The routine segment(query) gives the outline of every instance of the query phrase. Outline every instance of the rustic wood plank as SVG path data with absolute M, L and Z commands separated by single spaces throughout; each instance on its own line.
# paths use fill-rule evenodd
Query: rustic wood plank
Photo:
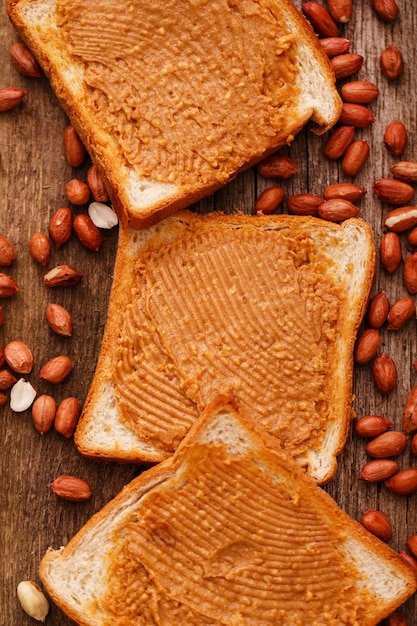
M 3 2 L 0 14 L 0 87 L 19 86 L 30 89 L 25 103 L 17 109 L 0 115 L 0 229 L 16 246 L 19 257 L 10 270 L 22 291 L 12 299 L 1 302 L 5 311 L 5 324 L 0 330 L 0 346 L 13 339 L 23 339 L 33 350 L 36 364 L 33 376 L 39 393 L 50 392 L 58 400 L 70 394 L 84 400 L 93 374 L 106 317 L 106 306 L 111 284 L 117 231 L 105 232 L 103 250 L 98 254 L 85 251 L 74 239 L 60 251 L 54 251 L 49 267 L 61 262 L 70 263 L 85 274 L 81 284 L 73 289 L 48 290 L 42 284 L 43 270 L 32 261 L 28 252 L 29 237 L 36 230 L 45 230 L 50 217 L 56 208 L 66 205 L 64 183 L 73 176 L 85 177 L 86 165 L 74 171 L 66 162 L 62 145 L 62 133 L 68 121 L 45 79 L 25 79 L 16 72 L 8 57 L 9 45 L 17 39 L 8 21 Z M 14 415 L 7 406 L 0 410 L 0 441 L 2 447 L 0 477 L 0 555 L 0 624 L 25 626 L 34 622 L 21 611 L 15 592 L 17 582 L 27 578 L 38 580 L 38 564 L 46 549 L 64 544 L 87 520 L 119 491 L 140 469 L 132 465 L 103 465 L 80 458 L 71 440 L 67 441 L 53 431 L 41 437 L 34 431 L 29 412 Z M 340 27 L 340 33 L 352 41 L 352 52 L 364 55 L 364 65 L 357 76 L 377 83 L 381 95 L 370 107 L 377 119 L 372 127 L 356 131 L 356 137 L 367 139 L 371 146 L 371 157 L 354 181 L 368 190 L 360 204 L 362 217 L 372 224 L 377 246 L 383 231 L 383 219 L 389 207 L 380 203 L 372 191 L 373 181 L 388 174 L 389 168 L 398 158 L 389 154 L 383 143 L 383 134 L 387 124 L 395 119 L 403 121 L 409 132 L 409 141 L 402 159 L 417 159 L 415 147 L 416 108 L 414 102 L 417 85 L 414 38 L 417 31 L 417 8 L 415 3 L 398 0 L 401 16 L 392 24 L 383 23 L 373 12 L 370 0 L 354 0 L 354 14 L 348 24 Z M 225 189 L 194 206 L 195 210 L 206 212 L 213 209 L 229 212 L 238 209 L 250 213 L 256 197 L 271 184 L 280 184 L 289 195 L 306 191 L 321 194 L 328 184 L 346 180 L 339 163 L 326 160 L 321 153 L 327 136 L 319 137 L 306 128 L 283 153 L 289 155 L 299 167 L 299 173 L 287 181 L 264 180 L 253 170 L 243 173 Z M 325 488 L 352 517 L 358 520 L 364 511 L 371 508 L 381 509 L 391 520 L 394 530 L 390 545 L 397 551 L 404 550 L 407 538 L 416 532 L 417 507 L 415 495 L 404 498 L 393 496 L 382 486 L 368 485 L 356 480 L 360 469 L 367 459 L 364 442 L 352 433 L 340 458 L 337 475 Z M 394 421 L 394 427 L 401 430 L 401 416 L 407 394 L 416 381 L 416 374 L 412 365 L 417 356 L 415 319 L 404 330 L 397 332 L 382 331 L 382 349 L 394 358 L 399 372 L 397 389 L 386 398 L 375 391 L 369 365 L 355 368 L 354 390 L 356 414 L 384 414 Z M 81 504 L 62 503 L 50 493 L 49 484 L 58 473 L 71 473 L 87 478 L 95 490 L 91 501 Z M 62 352 L 74 357 L 76 368 L 68 380 L 57 389 L 36 380 L 38 370 L 45 359 Z M 54 336 L 45 323 L 44 312 L 48 302 L 60 302 L 74 314 L 74 337 L 70 340 Z M 379 56 L 392 42 L 403 51 L 406 68 L 404 76 L 391 84 L 380 71 Z M 383 288 L 392 302 L 406 295 L 401 268 L 390 276 L 378 265 L 373 294 Z M 67 626 L 71 622 L 53 605 L 47 622 L 56 626 Z M 411 624 L 417 623 L 417 609 L 414 597 L 402 609 Z M 399 459 L 401 467 L 416 466 L 416 460 L 408 450 Z M 404 258 L 412 251 L 403 237 Z

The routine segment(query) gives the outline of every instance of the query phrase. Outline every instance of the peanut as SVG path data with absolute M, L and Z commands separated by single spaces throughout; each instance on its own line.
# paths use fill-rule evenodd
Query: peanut
M 63 400 L 62 400 L 57 409 L 54 424 L 55 430 L 66 438 L 70 438 L 74 434 L 78 421 L 81 409 L 78 399 L 74 397 L 69 397 Z
M 402 259 L 402 252 L 400 239 L 397 233 L 389 231 L 381 237 L 379 249 L 381 262 L 388 273 L 394 273 L 401 263 Z
M 400 432 L 390 430 L 379 435 L 368 443 L 366 447 L 367 452 L 372 458 L 381 459 L 388 457 L 400 455 L 405 450 L 409 437 Z
M 368 510 L 362 515 L 361 520 L 363 526 L 370 532 L 379 538 L 383 541 L 389 541 L 392 535 L 392 528 L 391 524 L 386 515 L 379 511 L 375 510 Z
M 55 246 L 58 249 L 70 240 L 72 233 L 72 211 L 67 207 L 63 207 L 56 210 L 50 221 L 48 229 L 49 235 Z
M 354 430 L 358 436 L 367 437 L 374 437 L 379 435 L 386 431 L 392 427 L 392 423 L 389 419 L 384 416 L 376 415 L 365 415 L 358 419 L 354 423 Z
M 384 482 L 387 489 L 399 495 L 408 495 L 417 491 L 417 468 L 408 468 L 398 472 Z
M 322 37 L 334 37 L 338 35 L 338 27 L 329 13 L 325 8 L 325 7 L 314 1 L 311 1 L 302 3 L 302 11 L 311 24 L 316 33 Z
M 392 45 L 382 52 L 380 59 L 380 63 L 381 69 L 385 76 L 391 81 L 399 79 L 403 75 L 404 71 L 404 62 L 402 54 L 400 50 L 396 46 Z
M 30 237 L 29 247 L 29 251 L 32 258 L 43 266 L 47 264 L 50 258 L 51 254 L 51 246 L 50 242 L 48 238 L 44 233 L 40 232 L 36 232 Z
M 257 173 L 266 178 L 275 178 L 288 179 L 298 172 L 298 168 L 290 158 L 284 155 L 271 155 L 264 159 L 257 165 Z
M 380 393 L 385 395 L 391 393 L 395 387 L 397 382 L 397 369 L 393 359 L 384 353 L 380 353 L 375 359 L 372 365 L 372 373 L 375 384 Z
M 83 144 L 74 127 L 70 124 L 65 128 L 64 135 L 64 146 L 68 163 L 73 167 L 78 167 L 83 164 L 87 154 L 86 150 Z
M 385 145 L 390 152 L 396 156 L 402 155 L 405 149 L 407 144 L 408 136 L 407 130 L 404 124 L 400 121 L 394 121 L 389 124 L 385 130 L 383 138 Z
M 62 499 L 72 501 L 84 501 L 89 499 L 92 494 L 90 485 L 82 479 L 68 475 L 60 475 L 49 485 L 53 493 Z
M 26 45 L 20 42 L 16 42 L 10 46 L 10 55 L 12 63 L 19 72 L 21 74 L 26 77 L 33 78 L 40 77 L 41 73 L 39 65 L 35 57 Z
M 347 149 L 343 157 L 341 165 L 343 171 L 347 176 L 352 177 L 356 176 L 365 164 L 369 156 L 370 150 L 369 143 L 365 140 L 356 140 Z
M 81 244 L 87 249 L 91 251 L 99 251 L 103 242 L 103 238 L 100 231 L 87 214 L 79 214 L 74 219 L 73 224 L 73 228 L 76 235 Z
M 39 374 L 40 378 L 52 384 L 58 384 L 64 381 L 70 374 L 73 368 L 73 364 L 70 358 L 64 355 L 59 355 L 48 360 L 42 367 Z
M 367 322 L 370 327 L 378 329 L 382 327 L 386 320 L 390 307 L 390 303 L 384 291 L 381 291 L 374 295 L 371 299 L 368 304 L 366 315 Z
M 266 189 L 260 194 L 255 203 L 254 209 L 256 213 L 261 212 L 265 214 L 269 214 L 272 213 L 279 208 L 283 201 L 285 196 L 285 190 L 278 186 L 274 186 Z
M 366 329 L 357 340 L 355 347 L 354 354 L 355 362 L 358 364 L 364 364 L 369 362 L 375 355 L 381 343 L 381 337 L 379 331 L 375 329 Z

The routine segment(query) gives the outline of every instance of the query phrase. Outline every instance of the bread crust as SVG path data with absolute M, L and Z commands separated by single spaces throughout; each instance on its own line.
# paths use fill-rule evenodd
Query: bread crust
M 7 4 L 8 13 L 17 31 L 34 53 L 48 78 L 54 91 L 104 179 L 114 207 L 124 225 L 137 229 L 146 228 L 213 193 L 226 183 L 213 180 L 204 184 L 196 182 L 192 172 L 188 184 L 164 186 L 152 179 L 136 177 L 132 184 L 133 169 L 125 164 L 118 153 L 114 140 L 97 122 L 86 105 L 82 90 L 78 84 L 77 68 L 71 66 L 71 59 L 60 38 L 53 16 L 55 0 L 9 0 Z M 297 35 L 300 56 L 307 59 L 309 67 L 305 69 L 306 76 L 316 69 L 316 80 L 321 83 L 315 94 L 314 85 L 307 85 L 308 78 L 302 78 L 301 85 L 305 90 L 300 97 L 304 101 L 292 119 L 287 116 L 283 123 L 282 131 L 272 140 L 270 147 L 261 153 L 254 153 L 250 159 L 230 175 L 229 182 L 240 172 L 251 167 L 265 157 L 291 141 L 310 119 L 316 124 L 315 132 L 323 133 L 335 124 L 341 112 L 341 101 L 335 86 L 335 78 L 331 65 L 309 23 L 289 0 L 263 0 L 269 3 L 271 11 L 276 7 L 287 16 L 288 23 Z M 132 188 L 137 196 L 141 196 L 140 187 L 144 183 L 152 190 L 143 207 L 138 205 L 128 189 Z M 32 24 L 29 13 L 34 10 L 49 13 L 49 17 L 42 17 L 41 26 Z

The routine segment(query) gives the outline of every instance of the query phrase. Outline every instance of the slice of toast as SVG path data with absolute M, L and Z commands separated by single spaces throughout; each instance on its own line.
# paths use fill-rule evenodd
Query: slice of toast
M 375 253 L 372 232 L 365 221 L 356 218 L 337 225 L 317 218 L 282 215 L 261 216 L 210 214 L 203 216 L 186 210 L 144 231 L 121 228 L 107 322 L 98 363 L 74 438 L 78 449 L 85 457 L 132 462 L 159 462 L 172 454 L 203 408 L 219 393 L 234 394 L 253 420 L 253 426 L 268 432 L 288 455 L 294 458 L 321 484 L 329 480 L 336 470 L 336 458 L 345 444 L 352 416 L 353 345 L 365 308 L 374 273 Z
M 108 0 L 104 3 L 80 0 L 8 0 L 8 12 L 14 26 L 40 62 L 56 94 L 106 182 L 111 199 L 120 219 L 133 228 L 144 228 L 210 194 L 233 179 L 240 170 L 250 167 L 268 154 L 289 143 L 310 119 L 315 123 L 317 132 L 324 132 L 339 119 L 341 104 L 330 64 L 308 22 L 289 0 L 202 1 Z
M 330 497 L 283 454 L 271 448 L 269 438 L 254 433 L 251 421 L 230 398 L 217 397 L 204 412 L 171 458 L 144 472 L 90 520 L 67 545 L 59 550 L 48 550 L 40 565 L 41 578 L 51 599 L 78 624 L 86 626 L 129 626 L 134 624 L 260 626 L 269 624 L 319 626 L 339 624 L 375 625 L 410 597 L 417 588 L 415 571 L 394 551 L 342 511 Z

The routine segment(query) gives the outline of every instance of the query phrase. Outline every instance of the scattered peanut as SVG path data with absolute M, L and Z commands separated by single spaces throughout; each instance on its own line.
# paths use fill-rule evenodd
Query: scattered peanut
M 332 132 L 326 142 L 323 149 L 324 155 L 329 159 L 336 160 L 342 157 L 354 140 L 355 128 L 353 125 L 342 125 Z
M 354 203 L 362 199 L 366 193 L 365 189 L 353 183 L 345 182 L 332 184 L 326 187 L 323 193 L 325 200 L 336 198 L 342 198 L 351 202 Z
M 32 418 L 35 429 L 42 435 L 50 430 L 54 422 L 56 411 L 56 403 L 53 397 L 47 394 L 44 394 L 36 398 L 32 406 Z
M 407 541 L 407 546 L 411 553 L 413 557 L 417 558 L 417 535 L 412 535 Z
M 382 327 L 386 320 L 390 307 L 390 303 L 384 291 L 380 291 L 372 297 L 368 304 L 366 315 L 366 321 L 370 327 L 378 329 Z
M 107 205 L 100 202 L 92 202 L 88 208 L 88 214 L 94 224 L 99 228 L 106 229 L 110 229 L 114 227 L 118 224 L 118 219 L 117 215 L 113 209 Z
M 20 291 L 20 290 L 16 281 L 13 277 L 0 272 L 0 298 L 7 298 L 11 297 Z
M 373 8 L 378 15 L 386 22 L 391 22 L 396 19 L 399 13 L 399 8 L 395 0 L 372 0 L 372 4 Z
M 88 169 L 87 174 L 87 183 L 93 197 L 96 202 L 104 203 L 109 201 L 109 196 L 105 186 L 104 182 L 95 165 L 93 165 Z
M 25 95 L 28 93 L 27 90 L 11 87 L 0 89 L 0 112 L 8 111 L 20 105 Z
M 55 246 L 58 249 L 70 240 L 72 233 L 72 222 L 73 218 L 71 209 L 67 207 L 63 207 L 56 210 L 50 221 L 48 229 L 49 235 Z
M 74 178 L 67 182 L 65 189 L 67 200 L 71 203 L 75 205 L 84 205 L 89 201 L 91 193 L 88 185 L 84 182 L 76 178 Z
M 15 261 L 16 257 L 16 252 L 14 247 L 10 241 L 3 235 L 0 234 L 0 266 L 9 266 Z
M 331 65 L 337 80 L 345 79 L 357 73 L 361 68 L 363 64 L 364 59 L 362 55 L 353 53 L 347 53 L 334 56 L 330 61 Z
M 408 468 L 398 472 L 384 482 L 387 489 L 399 495 L 408 495 L 417 491 L 417 468 Z
M 63 400 L 62 400 L 57 409 L 54 424 L 55 430 L 66 438 L 70 438 L 74 434 L 78 421 L 81 409 L 81 405 L 77 398 L 73 397 L 69 397 Z
M 404 62 L 402 54 L 398 47 L 391 45 L 387 49 L 383 51 L 380 57 L 380 61 L 381 69 L 384 75 L 390 80 L 397 80 L 403 75 L 404 71 Z
M 64 132 L 64 146 L 68 163 L 73 167 L 78 167 L 83 164 L 87 154 L 86 150 L 74 127 L 70 123 L 66 128 Z
M 298 168 L 292 160 L 292 159 L 284 155 L 271 155 L 264 159 L 257 165 L 257 173 L 266 178 L 275 178 L 288 179 L 298 172 Z
M 47 323 L 53 331 L 59 335 L 67 337 L 72 335 L 73 329 L 73 320 L 71 314 L 62 306 L 51 302 L 47 307 L 45 312 Z
M 7 364 L 15 373 L 22 374 L 26 374 L 30 373 L 33 367 L 34 360 L 30 349 L 24 342 L 17 340 L 7 343 L 4 349 L 4 357 Z
M 417 183 L 417 162 L 413 161 L 399 161 L 392 166 L 389 170 L 393 175 L 395 179 L 401 180 L 408 183 Z
M 397 233 L 400 233 L 410 229 L 417 225 L 417 206 L 404 206 L 391 210 L 386 216 L 384 222 L 384 226 Z
M 357 435 L 364 437 L 375 437 L 385 432 L 392 427 L 392 423 L 389 419 L 384 416 L 376 415 L 367 415 L 357 419 L 354 423 L 354 429 Z
M 44 276 L 43 281 L 46 286 L 53 287 L 69 287 L 74 286 L 79 283 L 83 276 L 82 274 L 72 267 L 68 265 L 64 264 L 65 265 L 60 265 L 53 268 L 48 272 Z
M 401 243 L 398 234 L 394 232 L 388 231 L 381 237 L 379 249 L 381 263 L 388 273 L 394 273 L 401 263 L 402 259 L 402 254 Z
M 70 374 L 73 368 L 72 360 L 67 356 L 63 355 L 59 355 L 48 360 L 41 369 L 39 375 L 40 378 L 52 384 L 58 384 L 64 381 Z
M 36 396 L 36 391 L 31 384 L 31 383 L 22 378 L 15 383 L 11 389 L 10 396 L 10 407 L 13 411 L 18 412 L 22 412 L 28 409 L 32 404 Z
M 391 307 L 387 317 L 387 330 L 401 330 L 405 325 L 416 313 L 416 307 L 413 299 L 409 297 L 405 297 L 396 301 Z
M 322 37 L 334 37 L 338 35 L 338 26 L 324 6 L 314 1 L 304 2 L 301 7 L 304 14 L 310 22 L 316 33 Z
M 324 219 L 335 222 L 339 222 L 357 216 L 360 211 L 361 210 L 351 202 L 344 199 L 335 198 L 333 199 L 327 200 L 318 206 L 318 215 Z
M 380 393 L 385 394 L 391 393 L 397 384 L 397 368 L 392 358 L 385 353 L 380 353 L 375 359 L 372 365 L 372 373 L 375 384 Z
M 414 188 L 407 183 L 396 179 L 384 178 L 384 177 L 377 180 L 373 185 L 373 189 L 377 197 L 383 202 L 394 205 L 408 204 L 414 196 Z
M 327 0 L 327 4 L 328 8 L 330 14 L 336 22 L 345 23 L 349 21 L 352 15 L 352 11 L 353 9 L 352 4 L 352 0 Z
M 9 370 L 3 369 L 1 370 L 0 371 L 0 390 L 4 391 L 11 388 L 17 381 L 17 379 Z
M 363 526 L 370 532 L 379 538 L 384 541 L 389 541 L 392 535 L 392 528 L 391 524 L 386 515 L 379 511 L 375 510 L 369 510 L 362 514 L 361 521 Z
M 345 102 L 342 106 L 342 111 L 338 121 L 342 124 L 351 125 L 360 128 L 366 128 L 375 122 L 375 118 L 372 112 L 364 105 L 355 103 Z
M 381 337 L 379 331 L 371 328 L 364 331 L 357 340 L 355 345 L 354 354 L 355 362 L 358 364 L 364 364 L 369 362 L 375 355 L 381 343 Z
M 337 36 L 338 37 L 329 37 L 321 38 L 319 41 L 324 51 L 329 58 L 347 53 L 349 50 L 351 45 L 351 41 L 345 38 Z
M 410 437 L 398 431 L 390 430 L 379 435 L 368 443 L 366 447 L 367 452 L 372 458 L 381 459 L 388 457 L 396 456 L 400 454 L 404 451 Z
M 44 233 L 40 232 L 36 232 L 30 237 L 29 247 L 29 251 L 32 258 L 43 266 L 47 264 L 50 258 L 51 254 L 51 246 L 50 241 Z
M 356 176 L 363 167 L 368 159 L 370 151 L 370 147 L 366 139 L 355 141 L 348 147 L 343 157 L 341 165 L 342 165 L 342 169 L 346 176 L 352 177 Z
M 31 617 L 41 622 L 45 622 L 46 617 L 49 611 L 49 603 L 46 597 L 37 583 L 33 581 L 28 580 L 26 581 L 21 581 L 17 587 L 17 595 L 20 603 L 24 611 Z
M 404 407 L 402 421 L 402 425 L 405 432 L 409 433 L 417 430 L 417 386 L 414 386 L 409 393 Z
M 73 224 L 73 228 L 76 235 L 81 244 L 87 249 L 91 251 L 99 251 L 103 242 L 102 234 L 98 228 L 87 214 L 79 214 L 74 219 Z M 271 188 L 275 190 L 280 188 Z M 265 200 L 265 208 L 267 203 Z
M 409 255 L 405 261 L 403 271 L 403 278 L 405 286 L 408 292 L 412 295 L 417 294 L 417 252 L 413 252 L 413 253 Z
M 300 215 L 305 215 L 318 216 L 318 207 L 324 202 L 324 198 L 318 195 L 311 193 L 300 193 L 292 196 L 288 198 L 286 204 L 289 212 L 293 214 Z
M 49 485 L 53 493 L 62 499 L 72 501 L 83 501 L 87 500 L 91 497 L 92 493 L 90 485 L 82 479 L 68 475 L 60 475 Z
M 254 208 L 255 212 L 261 212 L 265 214 L 269 214 L 277 210 L 282 203 L 284 199 L 285 195 L 285 190 L 277 186 L 266 188 L 261 194 L 260 194 L 255 203 Z
M 387 148 L 390 152 L 396 156 L 402 155 L 405 149 L 407 144 L 408 136 L 407 130 L 404 124 L 400 121 L 392 121 L 387 127 L 384 133 L 383 140 Z
M 363 480 L 371 483 L 383 481 L 389 478 L 398 471 L 398 464 L 396 461 L 389 459 L 376 459 L 371 461 L 370 461 L 363 466 L 358 478 L 359 480 Z
M 342 99 L 346 102 L 361 104 L 369 104 L 377 98 L 379 94 L 379 89 L 374 83 L 364 80 L 358 80 L 356 81 L 350 81 L 341 86 L 341 93 Z
M 10 46 L 10 54 L 11 60 L 16 69 L 25 77 L 34 78 L 41 76 L 41 71 L 37 60 L 27 46 L 21 42 L 16 42 Z

